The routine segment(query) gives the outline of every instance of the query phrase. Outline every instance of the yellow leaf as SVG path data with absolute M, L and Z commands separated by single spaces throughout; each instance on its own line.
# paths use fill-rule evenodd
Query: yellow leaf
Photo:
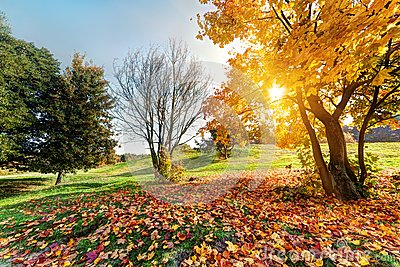
M 371 85 L 381 85 L 385 80 L 386 79 L 391 79 L 392 77 L 389 72 L 391 70 L 387 69 L 382 69 L 384 70 L 380 70 L 372 82 Z
M 67 244 L 68 247 L 72 247 L 75 242 L 74 239 L 70 238 L 69 242 Z
M 357 246 L 361 245 L 360 244 L 360 240 L 354 240 L 352 241 L 351 242 L 351 243 Z
M 361 256 L 359 260 L 359 264 L 362 266 L 366 266 L 369 265 L 369 261 L 368 260 L 365 256 Z
M 93 263 L 95 265 L 96 265 L 103 259 L 99 258 L 96 258 Z
M 44 243 L 40 248 L 41 249 L 43 249 L 47 247 L 48 243 Z
M 171 227 L 175 232 L 179 227 L 179 225 L 176 225 L 176 224 Z
M 280 237 L 277 233 L 273 233 L 271 236 L 271 237 L 273 240 L 280 239 Z
M 323 266 L 324 262 L 323 263 L 323 259 L 318 259 L 315 261 L 315 265 L 319 267 Z
M 139 261 L 147 259 L 147 255 L 145 254 L 140 254 L 137 256 L 137 260 Z
M 67 260 L 68 261 L 65 261 L 63 265 L 64 267 L 68 267 L 71 266 L 71 262 Z
M 227 250 L 227 251 L 231 252 L 236 253 L 238 249 L 238 246 L 233 244 L 233 243 L 229 241 L 225 241 L 226 244 L 228 245 Z
M 148 254 L 147 259 L 147 260 L 151 260 L 154 256 L 155 254 L 153 250 L 152 252 Z

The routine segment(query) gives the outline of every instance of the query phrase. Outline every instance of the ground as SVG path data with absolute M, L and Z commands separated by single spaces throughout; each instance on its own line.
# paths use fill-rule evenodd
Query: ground
M 397 170 L 386 168 L 367 181 L 369 196 L 359 201 L 344 203 L 323 195 L 314 180 L 304 177 L 296 169 L 278 168 L 285 163 L 291 163 L 296 167 L 295 157 L 289 152 L 279 151 L 281 158 L 276 158 L 268 171 L 261 171 L 252 165 L 246 172 L 229 172 L 226 167 L 218 167 L 219 162 L 208 169 L 200 164 L 191 170 L 199 177 L 200 169 L 208 174 L 193 182 L 180 186 L 184 193 L 183 198 L 190 201 L 183 204 L 172 204 L 169 197 L 177 195 L 177 185 L 165 184 L 158 187 L 145 179 L 148 175 L 148 159 L 137 158 L 134 164 L 120 164 L 67 176 L 63 185 L 55 187 L 50 185 L 55 177 L 36 174 L 2 177 L 11 188 L 13 178 L 18 186 L 27 186 L 21 191 L 4 190 L 1 202 L 0 221 L 0 266 L 88 266 L 285 266 L 400 266 L 399 177 L 395 175 Z M 222 194 L 215 196 L 216 190 L 227 184 L 227 179 L 236 181 Z M 206 191 L 194 191 L 189 189 L 216 182 Z M 209 174 L 217 170 L 224 170 L 228 174 L 225 178 Z M 389 155 L 399 155 L 390 151 L 388 146 L 385 153 Z M 204 203 L 199 200 L 196 193 L 200 192 Z M 164 197 L 160 197 L 156 192 L 162 192 Z

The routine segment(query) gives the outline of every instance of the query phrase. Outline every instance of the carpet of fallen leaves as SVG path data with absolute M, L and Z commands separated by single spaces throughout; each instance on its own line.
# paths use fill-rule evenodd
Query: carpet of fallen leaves
M 370 180 L 368 198 L 353 202 L 344 203 L 302 186 L 302 178 L 298 171 L 276 170 L 264 175 L 265 180 L 254 190 L 249 190 L 248 185 L 252 178 L 251 174 L 243 174 L 237 185 L 226 194 L 211 202 L 192 205 L 174 205 L 155 198 L 141 189 L 134 183 L 125 189 L 99 193 L 82 194 L 64 199 L 54 197 L 31 201 L 14 208 L 14 214 L 0 223 L 0 266 L 80 266 L 370 266 L 399 266 L 400 255 L 399 182 L 387 171 Z

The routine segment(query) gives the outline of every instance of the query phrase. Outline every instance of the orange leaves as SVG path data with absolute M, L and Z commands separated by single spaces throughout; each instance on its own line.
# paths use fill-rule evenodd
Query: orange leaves
M 186 240 L 187 236 L 186 234 L 179 232 L 178 232 L 176 236 L 177 236 L 178 240 L 182 241 Z
M 286 88 L 289 99 L 294 99 L 297 88 L 307 96 L 314 95 L 326 97 L 322 102 L 325 109 L 332 114 L 343 94 L 353 90 L 352 86 L 356 84 L 357 95 L 365 95 L 371 104 L 373 96 L 372 87 L 386 83 L 385 88 L 389 80 L 397 80 L 398 66 L 397 59 L 400 48 L 397 44 L 400 36 L 398 24 L 400 19 L 398 5 L 393 1 L 372 0 L 365 4 L 361 1 L 338 1 L 334 0 L 320 1 L 315 0 L 309 1 L 299 0 L 253 1 L 249 0 L 235 1 L 202 1 L 214 6 L 214 10 L 206 12 L 203 16 L 198 15 L 198 21 L 201 37 L 207 36 L 217 44 L 224 45 L 238 41 L 245 49 L 229 60 L 231 66 L 242 71 L 258 85 L 260 84 L 264 91 L 274 83 Z M 296 101 L 291 101 L 291 106 L 280 103 L 275 113 L 280 113 L 283 118 L 280 133 L 285 139 L 280 145 L 291 142 L 283 130 L 287 130 L 287 124 L 299 118 L 299 114 L 289 117 L 292 107 Z M 360 109 L 364 103 L 353 104 L 354 109 Z M 383 105 L 383 109 L 391 111 L 394 107 Z M 392 71 L 392 76 L 387 69 L 382 69 L 383 64 Z M 364 113 L 353 117 L 364 117 L 367 112 L 363 110 Z M 353 95 L 351 100 L 359 100 L 359 96 Z M 311 106 L 310 113 L 319 114 Z M 397 81 L 392 87 L 397 86 Z M 388 101 L 393 106 L 394 102 Z M 311 115 L 310 122 L 314 119 Z M 394 110 L 398 109 L 397 104 Z
M 74 210 L 61 216 L 55 216 L 38 224 L 43 227 L 40 231 L 35 228 L 12 228 L 7 234 L 1 227 L 0 234 L 0 260 L 26 266 L 45 265 L 63 266 L 88 265 L 106 266 L 117 262 L 123 266 L 141 266 L 147 264 L 156 266 L 177 265 L 176 261 L 183 266 L 244 266 L 289 265 L 290 261 L 309 266 L 323 266 L 327 261 L 333 266 L 343 264 L 358 266 L 366 266 L 380 260 L 366 255 L 367 250 L 380 257 L 389 257 L 400 260 L 399 247 L 400 242 L 398 200 L 399 195 L 395 187 L 391 187 L 392 181 L 389 174 L 383 173 L 371 191 L 383 193 L 374 199 L 362 200 L 350 203 L 341 203 L 336 200 L 318 195 L 295 194 L 294 201 L 283 200 L 286 194 L 293 193 L 295 189 L 302 186 L 301 181 L 294 171 L 277 170 L 267 174 L 265 179 L 257 189 L 250 191 L 245 186 L 253 174 L 244 175 L 234 188 L 224 196 L 210 203 L 188 206 L 181 206 L 163 203 L 147 194 L 128 191 L 95 196 L 89 200 L 83 200 L 78 204 L 74 201 L 65 204 L 65 210 Z M 85 217 L 79 215 L 93 203 L 109 203 L 108 209 L 100 204 L 92 210 L 96 224 L 90 224 L 85 228 L 80 228 Z M 66 234 L 57 241 L 46 230 L 51 232 L 54 224 L 59 231 L 73 222 L 71 234 Z M 25 248 L 20 247 L 20 238 L 35 242 Z M 123 203 L 120 208 L 111 208 L 114 202 Z M 33 206 L 32 215 L 40 214 Z M 359 256 L 352 258 L 345 257 L 352 253 Z M 182 251 L 182 247 L 186 248 L 182 254 L 173 254 Z M 136 214 L 132 216 L 132 210 L 137 210 Z M 114 211 L 105 215 L 110 208 Z M 76 219 L 71 222 L 72 214 Z M 63 214 L 59 209 L 56 214 Z

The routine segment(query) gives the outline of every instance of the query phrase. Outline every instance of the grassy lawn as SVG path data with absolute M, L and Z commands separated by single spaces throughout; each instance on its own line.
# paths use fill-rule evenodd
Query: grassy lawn
M 69 174 L 64 177 L 61 185 L 54 187 L 55 175 L 49 174 L 30 173 L 0 176 L 0 206 L 11 205 L 42 197 L 56 195 L 62 196 L 71 194 L 107 190 L 111 188 L 122 188 L 133 180 L 144 180 L 154 177 L 150 159 L 144 156 L 127 162 L 90 170 L 86 172 L 80 171 L 75 174 Z M 300 164 L 295 151 L 283 150 L 267 145 L 254 145 L 248 148 L 236 149 L 231 159 L 225 161 L 216 159 L 215 154 L 202 154 L 198 152 L 179 153 L 175 156 L 186 167 L 188 176 L 205 177 L 211 175 L 242 171 L 264 170 L 282 168 L 290 164 L 295 168 L 300 168 Z M 368 143 L 365 151 L 378 155 L 379 159 L 377 164 L 380 171 L 389 168 L 400 168 L 400 143 Z M 357 144 L 348 144 L 349 157 L 355 157 L 357 149 Z M 322 148 L 324 152 L 328 151 L 327 145 L 323 143 Z
M 229 161 L 220 161 L 213 155 L 194 152 L 177 154 L 176 158 L 186 166 L 188 176 L 204 178 L 218 174 L 237 174 L 241 171 L 257 171 L 264 178 L 257 188 L 250 189 L 253 172 L 245 172 L 223 196 L 212 195 L 216 192 L 212 190 L 201 193 L 216 198 L 211 202 L 188 205 L 174 205 L 154 197 L 140 187 L 137 181 L 151 180 L 153 176 L 149 158 L 140 156 L 131 161 L 65 176 L 61 185 L 54 186 L 55 176 L 34 173 L 0 176 L 0 266 L 78 266 L 198 266 L 216 264 L 220 266 L 279 266 L 283 264 L 290 266 L 335 266 L 339 264 L 350 266 L 399 266 L 400 255 L 399 194 L 400 182 L 387 171 L 368 181 L 370 197 L 353 203 L 341 203 L 334 199 L 324 197 L 318 188 L 310 188 L 298 172 L 281 168 L 289 164 L 296 168 L 300 166 L 295 152 L 255 145 L 247 149 L 239 149 Z M 379 164 L 381 169 L 400 168 L 400 143 L 367 143 L 367 149 L 380 157 Z M 311 251 L 325 252 L 334 257 L 307 258 L 293 259 L 293 253 L 307 253 Z M 359 253 L 359 257 L 348 258 L 343 251 Z M 356 144 L 349 144 L 349 154 L 355 154 Z M 166 185 L 163 193 L 173 192 L 176 188 Z M 216 184 L 214 189 L 218 190 L 222 184 Z

